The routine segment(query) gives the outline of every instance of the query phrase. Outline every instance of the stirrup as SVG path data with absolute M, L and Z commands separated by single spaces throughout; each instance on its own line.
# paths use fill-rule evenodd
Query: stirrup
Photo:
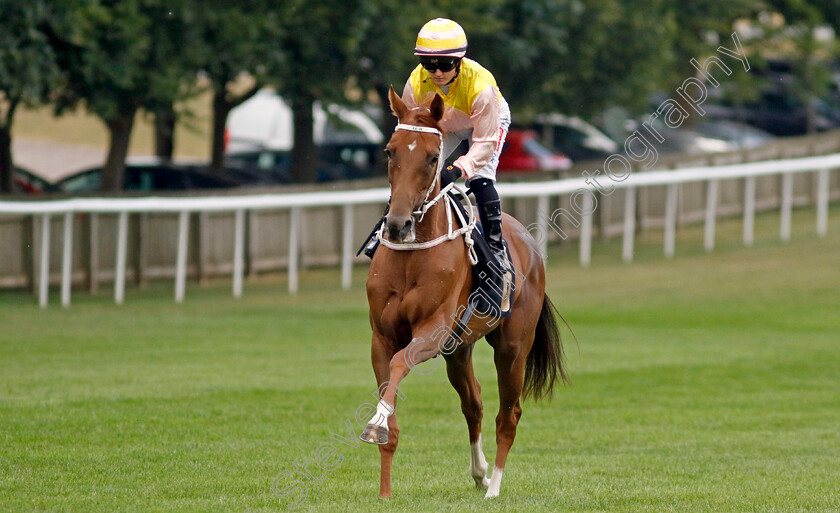
M 500 305 L 499 305 L 501 313 L 506 313 L 510 311 L 511 303 L 511 295 L 513 275 L 512 265 L 508 259 L 507 252 L 505 249 L 499 252 L 494 251 L 494 256 L 496 256 L 499 269 L 502 273 L 501 294 Z

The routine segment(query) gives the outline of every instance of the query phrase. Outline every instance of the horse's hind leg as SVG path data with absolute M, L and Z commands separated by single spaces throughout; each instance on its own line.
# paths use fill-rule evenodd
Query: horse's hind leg
M 481 388 L 474 375 L 471 356 L 473 345 L 461 346 L 452 353 L 446 356 L 447 374 L 452 385 L 458 393 L 461 399 L 461 408 L 467 422 L 469 434 L 471 457 L 469 471 L 475 482 L 477 488 L 487 489 L 489 482 L 487 475 L 488 465 L 483 451 L 481 439 L 481 425 L 483 414 L 483 407 L 480 394 Z
M 510 323 L 503 327 L 501 336 L 493 337 L 494 358 L 497 371 L 500 402 L 499 412 L 496 418 L 496 431 L 497 453 L 490 481 L 485 497 L 490 498 L 499 496 L 502 476 L 507 456 L 515 439 L 517 426 L 522 412 L 519 398 L 523 390 L 527 356 L 531 344 L 522 347 L 521 340 L 533 340 L 534 329 L 522 331 L 513 329 Z M 518 333 L 515 337 L 509 334 Z

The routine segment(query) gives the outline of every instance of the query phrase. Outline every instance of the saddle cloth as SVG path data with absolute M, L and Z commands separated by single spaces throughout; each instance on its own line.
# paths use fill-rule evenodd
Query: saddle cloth
M 499 273 L 499 268 L 492 250 L 484 237 L 484 230 L 479 219 L 477 219 L 476 228 L 477 234 L 473 234 L 474 249 L 477 257 L 477 262 L 472 268 L 472 284 L 470 292 L 471 295 L 481 288 L 481 294 L 494 299 L 494 304 L 499 304 L 498 300 L 501 296 L 501 292 L 493 288 L 484 277 Z M 450 190 L 447 194 L 454 199 L 452 203 L 459 209 L 464 219 L 470 219 L 466 209 L 459 199 L 461 193 Z M 511 287 L 511 297 L 517 287 L 516 281 L 517 273 L 514 269 Z M 504 318 L 510 318 L 513 308 L 513 300 L 509 310 L 500 314 Z M 507 255 L 513 269 L 513 263 L 509 248 L 505 243 Z M 455 216 L 457 224 L 462 227 L 459 216 Z

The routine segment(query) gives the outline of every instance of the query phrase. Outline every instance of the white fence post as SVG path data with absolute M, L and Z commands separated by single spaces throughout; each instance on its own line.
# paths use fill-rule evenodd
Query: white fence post
M 580 265 L 587 267 L 590 265 L 591 261 L 592 222 L 593 218 L 593 205 L 594 191 L 587 191 L 591 194 L 583 194 L 584 201 L 584 205 L 582 209 L 583 213 L 581 221 L 580 240 Z
M 64 218 L 64 237 L 63 244 L 62 273 L 61 292 L 62 306 L 66 308 L 70 306 L 70 302 L 72 279 L 72 262 L 73 240 L 73 226 L 74 212 L 66 212 Z
M 706 252 L 711 252 L 714 248 L 716 214 L 718 199 L 719 180 L 714 179 L 708 181 L 707 186 L 706 209 L 705 218 L 704 241 L 704 248 Z
M 187 211 L 181 211 L 179 215 L 178 242 L 176 272 L 176 276 L 175 299 L 176 303 L 183 303 L 185 296 L 185 288 L 187 269 L 187 259 L 189 226 L 189 217 L 190 213 Z
M 118 218 L 117 254 L 115 274 L 115 304 L 122 305 L 124 301 L 127 248 L 128 212 L 120 212 Z
M 89 259 L 87 272 L 88 274 L 88 288 L 91 293 L 97 293 L 99 288 L 99 279 L 98 275 L 99 267 L 99 214 L 93 213 L 89 215 L 89 239 L 88 243 L 90 252 L 88 256 Z
M 292 207 L 290 215 L 289 254 L 288 285 L 290 294 L 296 294 L 298 290 L 298 269 L 299 247 L 301 216 L 301 207 Z
M 233 274 L 233 298 L 240 298 L 242 295 L 244 268 L 244 249 L 245 227 L 245 212 L 242 208 L 235 211 L 235 221 Z
M 342 252 L 341 260 L 342 280 L 342 290 L 348 290 L 351 288 L 352 280 L 353 246 L 353 234 L 354 212 L 352 203 L 343 206 L 343 229 Z
M 622 258 L 624 262 L 631 262 L 633 259 L 635 227 L 636 195 L 636 187 L 627 187 L 625 193 L 624 225 L 623 236 Z
M 822 169 L 818 171 L 817 210 L 817 225 L 816 229 L 819 237 L 825 237 L 827 233 L 828 219 L 829 195 L 830 175 L 828 169 Z
M 674 257 L 675 247 L 675 238 L 677 206 L 678 184 L 672 183 L 667 186 L 665 221 L 664 246 L 664 255 L 668 258 Z
M 47 213 L 42 215 L 42 227 L 40 248 L 41 252 L 39 288 L 39 306 L 45 309 L 48 305 L 49 283 L 50 247 L 50 233 L 51 215 Z
M 544 261 L 544 265 L 547 264 L 548 256 L 548 218 L 550 214 L 549 209 L 549 199 L 547 195 L 538 195 L 537 212 L 537 224 L 538 228 L 540 251 Z
M 793 173 L 784 173 L 782 177 L 781 219 L 780 224 L 780 236 L 781 240 L 786 242 L 790 240 L 791 234 L 792 199 L 793 193 Z
M 756 176 L 749 176 L 745 178 L 744 200 L 743 223 L 743 243 L 747 246 L 752 246 L 754 242 L 754 229 L 755 207 L 756 183 Z

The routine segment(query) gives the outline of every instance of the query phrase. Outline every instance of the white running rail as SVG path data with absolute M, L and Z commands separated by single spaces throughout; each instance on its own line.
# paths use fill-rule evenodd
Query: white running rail
M 49 248 L 51 216 L 64 217 L 61 290 L 62 306 L 69 306 L 70 302 L 74 213 L 101 214 L 119 214 L 115 288 L 115 302 L 120 305 L 124 298 L 128 213 L 179 213 L 175 293 L 176 303 L 184 301 L 188 247 L 189 212 L 235 212 L 235 239 L 233 261 L 233 295 L 238 298 L 242 294 L 244 213 L 248 211 L 288 209 L 291 213 L 289 268 L 289 292 L 296 293 L 298 286 L 298 256 L 301 210 L 315 207 L 342 206 L 344 215 L 341 266 L 343 288 L 349 288 L 354 247 L 351 235 L 354 205 L 384 203 L 389 197 L 388 187 L 364 190 L 213 197 L 82 198 L 44 201 L 0 201 L 0 214 L 41 216 L 41 248 Z M 678 189 L 679 184 L 702 182 L 707 184 L 704 246 L 707 251 L 713 250 L 719 182 L 723 180 L 745 179 L 743 240 L 748 246 L 752 243 L 755 206 L 755 178 L 761 176 L 782 175 L 780 238 L 786 240 L 790 239 L 793 179 L 795 173 L 812 172 L 817 174 L 816 231 L 822 237 L 827 233 L 830 170 L 840 169 L 840 154 L 719 166 L 682 168 L 678 170 L 632 173 L 622 181 L 615 181 L 601 175 L 600 184 L 626 190 L 623 237 L 623 260 L 632 261 L 635 226 L 634 216 L 636 192 L 643 187 L 667 186 L 664 246 L 665 256 L 673 256 L 675 235 Z M 549 197 L 573 193 L 580 190 L 596 191 L 595 183 L 581 178 L 542 182 L 498 184 L 498 192 L 504 198 L 536 198 L 544 215 Z M 592 214 L 582 215 L 580 231 L 580 264 L 586 266 L 591 262 Z M 49 251 L 43 251 L 39 266 L 39 303 L 42 308 L 48 305 Z M 547 230 L 547 216 L 540 214 L 537 229 Z M 591 195 L 584 195 L 583 211 L 592 210 Z

